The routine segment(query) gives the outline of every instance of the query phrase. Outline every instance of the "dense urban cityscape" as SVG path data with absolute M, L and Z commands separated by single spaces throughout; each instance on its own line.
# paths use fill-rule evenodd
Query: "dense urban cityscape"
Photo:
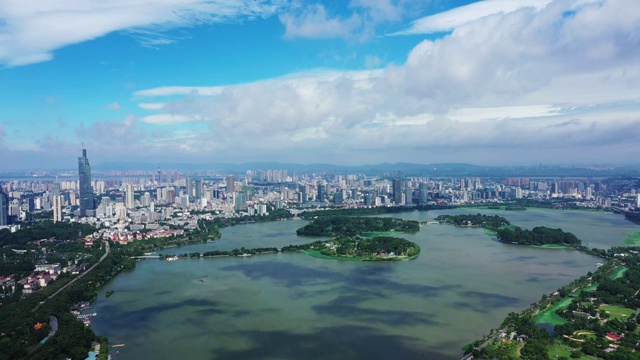
M 324 213 L 375 214 L 460 208 L 523 211 L 533 207 L 563 210 L 571 209 L 618 213 L 635 222 L 640 218 L 640 182 L 634 177 L 565 177 L 407 176 L 400 170 L 372 175 L 316 171 L 302 172 L 285 169 L 248 169 L 242 173 L 207 170 L 138 170 L 93 172 L 87 150 L 82 148 L 75 179 L 72 171 L 25 172 L 3 177 L 0 195 L 0 240 L 3 244 L 0 280 L 0 294 L 4 303 L 26 304 L 29 299 L 42 292 L 49 300 L 100 264 L 108 256 L 110 243 L 124 257 L 114 269 L 131 268 L 124 259 L 163 258 L 156 253 L 166 247 L 215 240 L 219 235 L 218 228 L 239 223 L 249 223 L 303 217 L 308 219 Z M 165 260 L 210 256 L 233 255 L 238 256 L 285 251 L 287 247 L 232 250 L 167 256 Z M 85 294 L 71 304 L 70 312 L 87 326 L 92 325 L 90 307 Z M 39 347 L 57 332 L 59 318 L 52 316 L 48 323 L 39 321 L 35 326 L 50 331 Z M 93 344 L 94 353 L 106 357 L 107 342 L 101 340 Z M 503 341 L 515 341 L 516 330 L 509 338 L 504 332 L 489 334 Z M 47 231 L 63 224 L 74 225 L 63 233 Z M 61 278 L 64 285 L 55 287 L 56 293 L 46 292 L 49 284 L 58 284 Z M 328 245 L 335 257 L 340 245 Z M 27 353 L 47 355 L 36 347 Z M 479 357 L 479 349 L 491 349 L 486 344 L 473 351 Z M 34 239 L 38 231 L 47 237 Z M 480 220 L 469 218 L 468 225 Z M 503 229 L 498 225 L 490 230 Z M 502 226 L 509 221 L 502 218 Z
M 252 359 L 411 360 L 640 360 L 640 7 L 635 0 L 310 0 L 142 0 L 0 1 L 0 280 L 0 360 Z

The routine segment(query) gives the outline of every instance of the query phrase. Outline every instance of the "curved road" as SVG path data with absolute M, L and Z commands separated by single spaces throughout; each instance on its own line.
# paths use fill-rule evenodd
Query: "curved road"
M 46 302 L 46 301 L 51 299 L 57 295 L 65 289 L 76 281 L 82 278 L 83 277 L 97 266 L 107 257 L 110 251 L 109 241 L 105 241 L 105 246 L 106 250 L 97 263 L 96 263 L 88 269 L 79 275 L 71 281 L 62 287 L 54 293 L 45 299 L 42 303 Z

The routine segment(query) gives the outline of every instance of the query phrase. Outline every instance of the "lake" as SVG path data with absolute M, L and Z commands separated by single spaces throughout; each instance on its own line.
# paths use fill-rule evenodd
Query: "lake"
M 268 254 L 242 258 L 229 257 L 172 261 L 148 260 L 139 262 L 134 271 L 120 274 L 102 289 L 91 311 L 99 313 L 92 325 L 97 334 L 109 337 L 111 344 L 126 344 L 110 351 L 119 359 L 460 359 L 461 347 L 497 327 L 509 312 L 519 312 L 548 293 L 595 269 L 600 259 L 571 250 L 525 247 L 499 243 L 476 228 L 458 228 L 446 225 L 424 225 L 419 233 L 402 236 L 421 245 L 422 254 L 416 260 L 388 263 L 343 261 L 316 259 L 300 253 Z M 592 248 L 623 245 L 626 233 L 640 229 L 619 215 L 593 212 L 545 210 L 509 211 L 456 209 L 395 214 L 391 216 L 422 221 L 431 220 L 441 214 L 481 213 L 501 215 L 523 228 L 543 225 L 573 232 Z M 301 219 L 222 228 L 222 238 L 216 242 L 164 250 L 164 254 L 299 244 L 317 240 L 295 236 L 295 230 L 307 223 Z M 116 290 L 110 298 L 104 297 L 107 290 Z

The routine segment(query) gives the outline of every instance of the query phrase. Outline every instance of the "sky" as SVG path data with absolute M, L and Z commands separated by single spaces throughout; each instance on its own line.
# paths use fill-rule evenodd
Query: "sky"
M 422 163 L 455 162 L 485 165 L 572 164 L 638 164 L 640 151 L 640 7 L 635 0 L 356 0 L 334 1 L 259 0 L 36 0 L 26 1 L 0 0 L 0 170 L 74 168 L 84 144 L 92 165 L 110 163 L 236 163 L 266 161 L 354 165 L 405 162 Z

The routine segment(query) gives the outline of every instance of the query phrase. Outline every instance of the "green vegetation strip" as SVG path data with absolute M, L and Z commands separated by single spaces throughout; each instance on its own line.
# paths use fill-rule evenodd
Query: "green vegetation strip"
M 640 245 L 640 232 L 631 232 L 626 234 L 627 236 L 626 241 L 625 239 L 625 244 L 632 245 Z
M 610 279 L 613 280 L 620 278 L 622 278 L 627 271 L 628 269 L 625 267 L 619 267 L 615 269 L 610 276 Z
M 572 358 L 571 354 L 574 349 L 566 345 L 558 343 L 553 344 L 555 345 L 550 346 L 548 354 L 550 359 L 556 359 L 560 357 Z M 585 355 L 581 355 L 578 359 L 585 360 L 591 360 L 592 358 Z
M 602 305 L 599 309 L 603 310 L 609 314 L 611 318 L 616 319 L 622 320 L 626 320 L 635 315 L 636 311 L 631 309 L 619 306 L 609 305 Z
M 549 308 L 543 311 L 534 317 L 534 322 L 539 324 L 542 323 L 546 323 L 556 325 L 562 325 L 568 322 L 557 314 L 557 311 L 563 310 L 567 308 L 574 299 L 570 297 L 565 297 Z

